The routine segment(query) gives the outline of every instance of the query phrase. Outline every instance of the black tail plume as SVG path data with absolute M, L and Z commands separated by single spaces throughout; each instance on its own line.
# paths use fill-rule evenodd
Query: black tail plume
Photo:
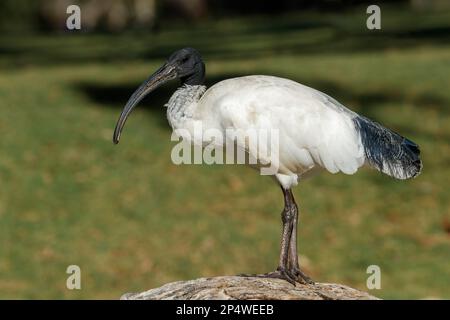
M 422 167 L 422 163 L 420 159 L 420 151 L 419 146 L 412 141 L 386 128 L 379 124 L 361 116 L 356 116 L 353 120 L 355 127 L 359 134 L 365 151 L 366 158 L 369 164 L 381 172 L 398 179 L 406 179 L 413 178 L 420 174 Z

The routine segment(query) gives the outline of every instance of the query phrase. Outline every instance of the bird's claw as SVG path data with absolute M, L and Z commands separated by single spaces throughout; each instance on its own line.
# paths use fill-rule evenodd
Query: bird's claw
M 299 283 L 306 284 L 314 285 L 315 283 L 313 280 L 297 267 L 296 267 L 291 270 L 291 272 L 294 276 L 295 274 L 295 277 Z
M 313 285 L 314 281 L 306 275 L 298 268 L 294 268 L 291 270 L 285 269 L 279 266 L 276 271 L 271 272 L 263 274 L 240 274 L 239 276 L 249 277 L 268 278 L 273 278 L 285 280 L 295 286 L 296 286 L 296 282 L 297 283 L 305 285 Z

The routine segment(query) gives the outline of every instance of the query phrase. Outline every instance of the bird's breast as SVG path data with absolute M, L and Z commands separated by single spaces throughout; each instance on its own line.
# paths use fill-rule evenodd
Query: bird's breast
M 167 109 L 167 116 L 169 123 L 173 129 L 178 129 L 183 127 L 186 121 L 192 119 L 197 107 L 199 100 L 205 91 L 207 87 L 200 85 L 193 86 L 191 85 L 184 85 L 177 90 L 171 97 L 166 105 Z

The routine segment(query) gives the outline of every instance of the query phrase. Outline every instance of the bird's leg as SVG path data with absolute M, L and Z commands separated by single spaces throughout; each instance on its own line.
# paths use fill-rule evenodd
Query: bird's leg
M 296 281 L 303 284 L 313 284 L 314 282 L 299 269 L 297 250 L 297 232 L 298 208 L 296 204 L 291 189 L 285 190 L 282 187 L 285 205 L 281 215 L 283 226 L 282 231 L 281 248 L 280 252 L 279 265 L 276 271 L 260 275 L 254 275 L 252 276 L 271 278 L 278 278 L 283 279 L 295 285 Z
M 294 284 L 295 284 L 296 280 L 296 275 L 290 272 L 291 266 L 291 254 L 292 256 L 291 248 L 292 236 L 296 234 L 294 222 L 296 217 L 297 210 L 296 209 L 295 202 L 290 201 L 291 197 L 293 201 L 292 194 L 290 190 L 286 190 L 282 189 L 284 196 L 284 201 L 285 205 L 281 214 L 282 224 L 282 233 L 279 263 L 277 270 L 271 276 L 282 278 Z
M 290 273 L 288 266 L 291 236 L 293 228 L 294 208 L 290 204 L 288 200 L 288 196 L 287 192 L 283 189 L 285 204 L 284 208 L 281 214 L 282 224 L 282 233 L 279 263 L 278 267 L 275 271 L 263 274 L 255 275 L 247 275 L 243 274 L 243 276 L 253 276 L 265 278 L 277 278 L 285 280 L 289 282 L 294 285 L 296 281 L 296 276 Z
M 297 244 L 297 238 L 298 216 L 298 207 L 296 206 L 297 210 L 295 210 L 292 225 L 292 231 L 291 236 L 289 242 L 288 264 L 288 266 L 290 269 L 294 268 L 298 268 L 299 264 L 298 265 Z
M 297 232 L 299 216 L 299 211 L 293 195 L 290 189 L 286 191 L 283 190 L 284 193 L 289 193 L 288 200 L 293 209 L 292 230 L 289 242 L 288 263 L 288 269 L 291 274 L 295 276 L 296 280 L 302 283 L 314 284 L 314 283 L 310 277 L 303 273 L 299 266 L 297 248 Z M 286 194 L 285 197 L 286 200 Z

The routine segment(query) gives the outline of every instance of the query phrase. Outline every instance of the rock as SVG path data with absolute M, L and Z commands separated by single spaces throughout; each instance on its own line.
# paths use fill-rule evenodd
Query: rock
M 215 300 L 219 299 L 230 300 L 312 300 L 377 300 L 379 299 L 367 293 L 341 284 L 323 283 L 317 283 L 314 285 L 307 285 L 297 284 L 294 286 L 286 281 L 279 279 L 233 276 L 221 276 L 210 278 L 201 278 L 194 280 L 173 282 L 154 289 L 139 293 L 126 293 L 120 298 L 123 300 L 158 300 L 162 299 L 173 300 L 183 299 L 190 300 Z

